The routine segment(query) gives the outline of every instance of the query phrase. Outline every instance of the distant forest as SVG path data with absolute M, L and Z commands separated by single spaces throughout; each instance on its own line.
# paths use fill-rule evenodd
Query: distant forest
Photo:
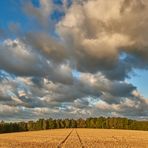
M 91 128 L 110 129 L 120 129 L 139 130 L 144 130 L 148 131 L 148 121 L 138 121 L 125 118 L 115 117 L 107 117 L 109 118 L 102 117 L 98 117 L 100 118 L 96 118 L 78 119 L 77 120 L 71 119 L 51 119 L 53 118 L 45 119 L 40 119 L 36 121 L 21 122 L 11 123 L 6 123 L 3 121 L 0 122 L 0 133 L 7 133 L 14 132 L 29 131 L 42 130 L 51 129 L 70 128 Z

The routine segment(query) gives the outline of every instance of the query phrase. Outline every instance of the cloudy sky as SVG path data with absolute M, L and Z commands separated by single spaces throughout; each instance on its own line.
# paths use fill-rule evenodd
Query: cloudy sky
M 0 9 L 0 120 L 16 121 L 50 117 L 57 118 L 71 118 L 105 116 L 118 116 L 136 119 L 148 119 L 148 94 L 147 90 L 148 78 L 148 9 L 148 0 L 15 0 L 1 0 Z

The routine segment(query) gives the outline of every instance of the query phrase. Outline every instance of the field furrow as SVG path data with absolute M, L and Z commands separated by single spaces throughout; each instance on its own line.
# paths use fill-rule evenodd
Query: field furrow
M 63 146 L 66 142 L 72 133 L 73 131 L 72 129 L 69 134 L 63 139 L 57 147 L 60 148 L 64 147 Z
M 79 141 L 79 137 L 77 135 L 76 130 L 73 130 L 73 131 L 69 137 L 63 145 L 63 148 L 82 148 L 81 142 Z
M 75 130 L 80 143 L 82 148 L 84 148 L 84 145 L 77 131 L 78 130 Z

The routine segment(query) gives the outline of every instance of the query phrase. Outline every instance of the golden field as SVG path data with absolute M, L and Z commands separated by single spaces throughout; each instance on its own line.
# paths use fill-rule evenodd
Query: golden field
M 4 134 L 0 134 L 0 148 L 63 148 L 114 148 L 148 148 L 148 132 L 146 131 L 141 131 L 121 130 L 101 129 L 53 129 L 55 130 L 36 131 L 28 132 L 14 133 Z

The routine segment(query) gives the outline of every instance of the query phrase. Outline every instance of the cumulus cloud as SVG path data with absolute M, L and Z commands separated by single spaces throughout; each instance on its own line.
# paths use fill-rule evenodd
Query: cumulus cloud
M 137 91 L 134 91 L 133 94 L 134 94 L 132 98 L 131 97 L 127 98 L 126 97 L 123 101 L 122 99 L 122 103 L 118 104 L 110 104 L 104 101 L 98 101 L 98 103 L 96 103 L 96 106 L 99 110 L 104 111 L 108 114 L 110 113 L 113 116 L 115 112 L 118 116 L 124 116 L 136 118 L 137 116 L 142 117 L 148 118 L 146 117 L 148 112 L 147 112 L 146 108 L 148 107 L 148 102 L 144 98 L 139 95 L 135 95 L 135 92 L 138 93 Z
M 102 111 L 107 110 L 104 112 L 118 112 L 127 116 L 125 113 L 127 108 L 134 109 L 133 112 L 135 116 L 136 114 L 135 110 L 138 109 L 140 113 L 138 115 L 143 114 L 143 116 L 146 115 L 145 111 L 143 110 L 140 112 L 140 108 L 147 107 L 147 104 L 144 105 L 145 101 L 136 90 L 136 88 L 130 84 L 123 82 L 122 83 L 117 81 L 113 82 L 105 78 L 100 74 L 95 75 L 91 74 L 81 74 L 79 78 L 77 78 L 73 84 L 54 83 L 45 78 L 33 77 L 18 77 L 14 78 L 8 75 L 8 79 L 2 79 L 1 86 L 0 85 L 1 94 L 4 96 L 0 98 L 1 104 L 9 106 L 15 110 L 18 106 L 19 109 L 25 108 L 19 111 L 27 116 L 27 111 L 32 112 L 31 114 L 35 114 L 34 118 L 36 118 L 36 115 L 43 116 L 45 111 L 46 111 L 45 115 L 51 114 L 51 116 L 55 116 L 60 113 L 64 118 L 66 115 L 69 117 L 79 117 L 82 115 L 87 117 L 87 115 L 94 116 L 101 115 L 101 113 L 98 114 L 98 110 Z M 105 104 L 99 104 L 101 100 Z M 67 111 L 69 114 L 65 114 Z M 75 115 L 79 113 L 79 116 Z M 20 116 L 17 114 L 18 118 Z
M 49 77 L 49 79 L 53 79 L 54 82 L 59 81 L 60 83 L 60 81 L 64 83 L 70 83 L 72 80 L 72 70 L 69 66 L 69 65 L 65 63 L 61 63 L 58 65 L 57 65 L 45 57 L 38 53 L 28 46 L 19 40 L 15 40 L 7 39 L 8 40 L 4 40 L 0 45 L 0 53 L 1 51 L 0 58 L 0 68 L 16 75 L 23 76 L 34 76 L 45 77 Z
M 18 120 L 23 118 L 26 119 L 51 116 L 54 117 L 83 117 L 104 115 L 107 116 L 125 116 L 133 118 L 147 117 L 148 101 L 138 91 L 136 86 L 127 82 L 126 80 L 134 69 L 148 69 L 148 64 L 147 37 L 148 31 L 147 27 L 148 23 L 148 2 L 145 0 L 114 0 L 110 1 L 98 0 L 76 0 L 71 3 L 67 0 L 63 0 L 61 4 L 57 4 L 53 1 L 43 0 L 39 0 L 39 7 L 28 1 L 23 3 L 23 10 L 30 19 L 30 24 L 35 25 L 33 30 L 28 28 L 27 31 L 19 33 L 13 32 L 17 37 L 16 39 L 6 38 L 0 42 L 0 102 L 1 104 L 0 117 L 6 119 L 11 117 Z M 55 11 L 58 15 L 58 19 L 52 18 Z M 15 28 L 16 24 L 10 24 L 10 29 Z M 18 29 L 21 30 L 21 25 Z
M 111 1 L 95 0 L 92 1 L 83 1 L 83 4 L 75 2 L 70 8 L 63 19 L 57 25 L 57 29 L 61 37 L 65 42 L 68 47 L 73 49 L 72 53 L 75 58 L 76 68 L 81 71 L 88 72 L 96 72 L 100 70 L 109 78 L 119 79 L 123 80 L 133 68 L 141 68 L 141 64 L 143 67 L 147 67 L 147 49 L 146 34 L 147 20 L 147 16 L 146 14 L 148 10 L 146 1 L 136 1 L 134 0 L 130 1 L 122 0 L 117 1 L 115 0 Z M 127 55 L 127 59 L 120 60 L 119 56 L 123 51 L 131 56 L 136 57 L 136 59 L 143 63 L 138 65 L 132 61 L 132 65 L 126 63 L 127 60 L 131 61 Z M 142 62 L 142 58 L 144 61 Z M 118 72 L 122 71 L 122 73 Z
M 25 75 L 29 75 L 29 73 L 36 73 L 40 71 L 40 76 L 43 72 L 44 74 L 45 69 L 44 69 L 47 65 L 47 64 L 44 60 L 40 60 L 40 59 L 39 55 L 35 54 L 36 53 L 31 52 L 31 49 L 27 49 L 26 45 L 25 45 L 18 40 L 12 40 L 8 39 L 1 43 L 0 48 L 0 53 L 1 51 L 0 58 L 0 68 L 10 72 L 12 72 L 16 74 Z M 44 66 L 43 70 L 42 67 L 42 66 Z M 39 69 L 41 70 L 36 70 Z

